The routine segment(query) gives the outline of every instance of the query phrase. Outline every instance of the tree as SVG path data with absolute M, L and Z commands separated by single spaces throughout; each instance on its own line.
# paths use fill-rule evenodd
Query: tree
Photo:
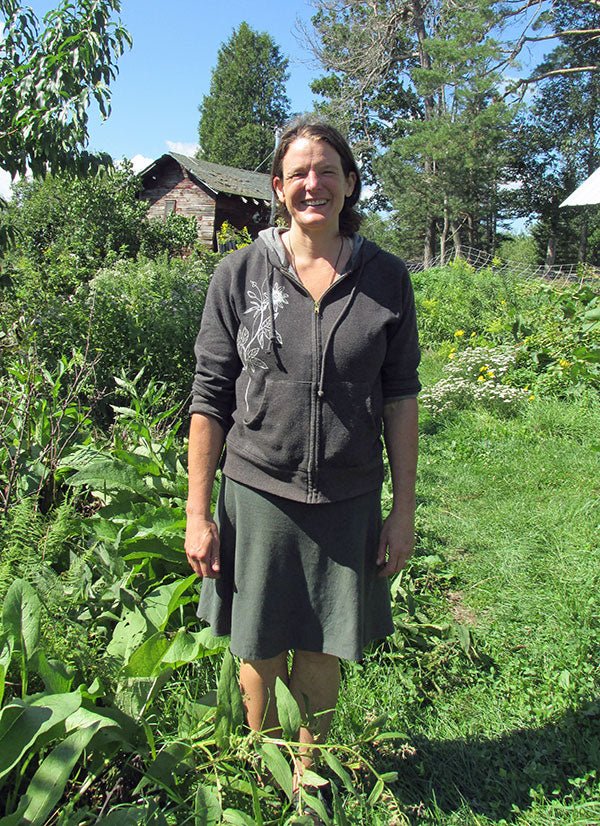
M 462 226 L 467 225 L 470 244 L 480 238 L 480 225 L 484 222 L 486 243 L 493 246 L 501 162 L 500 148 L 509 114 L 499 95 L 495 65 L 503 58 L 499 44 L 490 36 L 498 20 L 498 4 L 482 0 L 467 0 L 460 4 L 445 0 L 318 0 L 312 49 L 322 64 L 336 79 L 335 87 L 323 80 L 317 91 L 336 95 L 336 106 L 363 113 L 363 135 L 374 135 L 373 148 L 375 154 L 389 150 L 376 164 L 377 172 L 394 207 L 406 216 L 399 223 L 411 222 L 423 246 L 425 263 L 433 260 L 437 238 L 443 255 L 449 235 L 460 248 Z M 382 99 L 387 106 L 382 125 L 378 108 Z M 369 110 L 362 106 L 361 99 L 375 104 Z
M 523 215 L 536 214 L 540 219 L 534 233 L 541 247 L 540 252 L 547 265 L 551 265 L 557 256 L 562 261 L 590 261 L 589 238 L 595 232 L 594 211 L 586 208 L 559 210 L 561 201 L 599 166 L 600 159 L 600 75 L 595 72 L 567 72 L 572 68 L 600 63 L 600 37 L 591 37 L 588 32 L 600 28 L 600 6 L 585 5 L 577 0 L 561 0 L 554 12 L 553 24 L 559 33 L 559 43 L 536 69 L 533 74 L 541 78 L 530 109 L 520 117 L 512 153 L 514 176 L 522 185 L 513 194 L 516 211 Z M 574 31 L 577 26 L 584 33 L 564 35 L 565 31 Z M 590 257 L 597 261 L 597 252 Z
M 14 0 L 0 0 L 0 12 L 3 28 L 0 43 L 0 166 L 12 174 L 23 174 L 28 170 L 37 176 L 61 169 L 83 170 L 109 160 L 107 156 L 95 157 L 84 151 L 88 141 L 88 108 L 93 97 L 104 117 L 110 113 L 110 83 L 117 74 L 116 62 L 126 46 L 131 45 L 130 35 L 112 16 L 120 11 L 120 0 L 63 0 L 57 9 L 45 15 L 42 27 L 33 11 Z
M 275 128 L 282 125 L 289 116 L 289 101 L 285 93 L 285 84 L 289 76 L 287 71 L 288 61 L 268 34 L 256 32 L 243 22 L 218 52 L 217 67 L 213 70 L 209 94 L 203 98 L 200 108 L 199 137 L 200 149 L 198 155 L 205 160 L 250 170 L 254 170 L 265 163 L 273 149 Z

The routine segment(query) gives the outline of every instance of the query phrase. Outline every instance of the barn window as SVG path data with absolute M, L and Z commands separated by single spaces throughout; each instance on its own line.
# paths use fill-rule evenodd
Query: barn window
M 164 207 L 164 216 L 165 220 L 169 215 L 176 213 L 176 200 L 166 200 Z

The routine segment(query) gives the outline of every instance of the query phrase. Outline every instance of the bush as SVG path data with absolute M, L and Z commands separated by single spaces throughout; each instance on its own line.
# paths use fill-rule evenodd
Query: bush
M 113 391 L 114 377 L 124 370 L 132 375 L 144 368 L 144 380 L 155 379 L 167 384 L 170 390 L 168 403 L 184 404 L 189 394 L 194 368 L 193 346 L 198 331 L 209 280 L 219 256 L 209 252 L 183 260 L 163 257 L 153 261 L 119 262 L 109 269 L 103 270 L 91 281 L 89 298 L 92 314 L 90 333 L 91 352 L 99 357 L 96 373 L 98 386 Z
M 521 302 L 521 294 L 524 284 L 504 272 L 496 272 L 490 268 L 476 270 L 464 260 L 459 259 L 443 267 L 437 267 L 413 274 L 412 279 L 414 288 L 421 341 L 427 347 L 437 347 L 445 341 L 452 340 L 456 329 L 462 329 L 468 338 L 472 333 L 486 336 L 489 340 L 499 343 L 513 338 L 512 333 L 513 319 Z

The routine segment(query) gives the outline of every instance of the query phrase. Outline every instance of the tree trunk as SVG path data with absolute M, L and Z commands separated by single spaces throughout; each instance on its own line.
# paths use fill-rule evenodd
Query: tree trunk
M 435 256 L 435 219 L 429 219 L 426 227 L 425 236 L 423 260 L 425 270 L 433 265 Z
M 579 241 L 578 262 L 586 264 L 587 260 L 587 255 L 589 223 L 589 217 L 585 208 L 584 209 L 582 217 L 582 222 Z
M 459 258 L 462 257 L 462 248 L 460 232 L 457 226 L 455 221 L 451 221 L 451 230 L 454 247 L 455 258 Z
M 440 251 L 441 265 L 443 266 L 446 262 L 446 248 L 449 231 L 450 221 L 449 223 L 448 202 L 447 196 L 444 196 L 444 214 L 443 225 L 440 240 Z
M 553 266 L 555 261 L 556 251 L 556 236 L 551 230 L 551 232 L 548 238 L 545 262 L 545 266 L 548 268 Z

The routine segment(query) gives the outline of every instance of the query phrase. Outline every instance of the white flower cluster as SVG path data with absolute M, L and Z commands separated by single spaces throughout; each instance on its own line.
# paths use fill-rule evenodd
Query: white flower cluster
M 444 368 L 445 376 L 432 387 L 421 394 L 421 400 L 430 413 L 435 416 L 466 407 L 474 403 L 479 403 L 490 409 L 499 409 L 511 412 L 530 396 L 528 390 L 511 386 L 502 382 L 508 371 L 516 362 L 516 349 L 505 346 L 493 348 L 478 347 L 450 354 L 451 360 Z

